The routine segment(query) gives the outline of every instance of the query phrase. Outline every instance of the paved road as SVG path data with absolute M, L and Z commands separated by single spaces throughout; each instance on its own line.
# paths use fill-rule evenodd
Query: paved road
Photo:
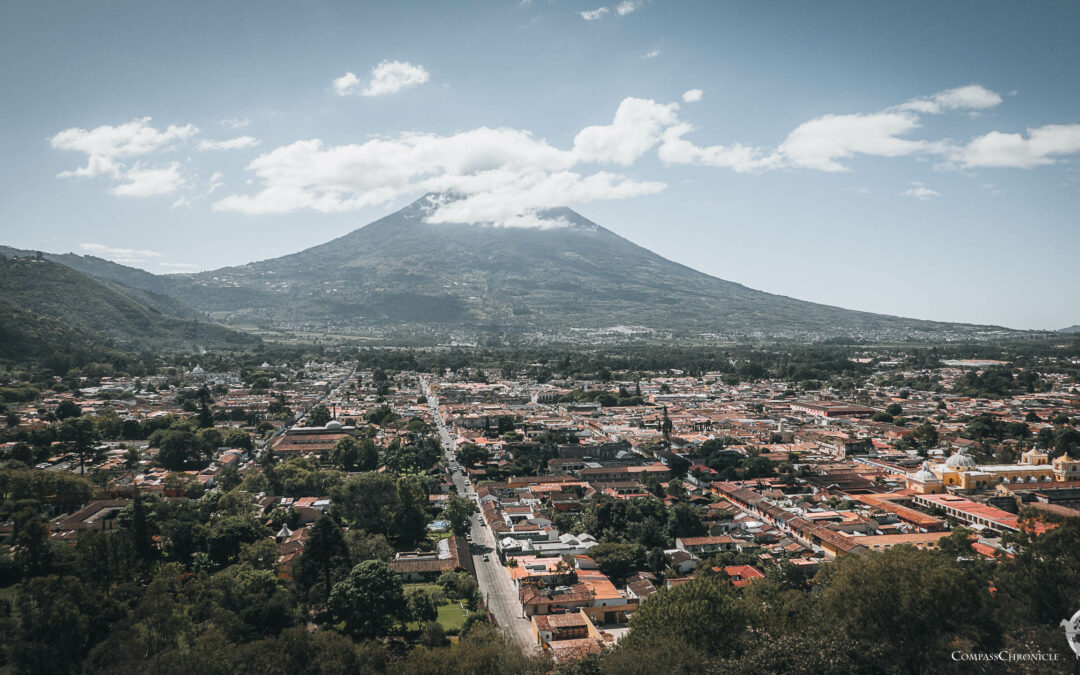
M 480 553 L 473 555 L 478 583 L 496 623 L 521 645 L 527 653 L 535 651 L 537 646 L 531 631 L 531 623 L 522 617 L 522 609 L 512 580 L 507 569 L 501 565 L 495 552 L 495 535 L 478 514 L 473 517 L 471 532 L 474 547 L 489 550 L 488 561 L 484 561 L 485 553 Z M 449 466 L 457 467 L 455 453 L 456 447 L 447 427 L 439 414 L 437 397 L 432 396 L 426 379 L 421 379 L 423 390 L 428 399 Z M 464 476 L 456 471 L 451 472 L 458 494 L 478 500 Z

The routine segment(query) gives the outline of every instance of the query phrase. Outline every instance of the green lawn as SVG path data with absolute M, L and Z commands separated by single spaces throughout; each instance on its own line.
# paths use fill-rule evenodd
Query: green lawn
M 462 607 L 461 601 L 448 598 L 446 603 L 438 607 L 438 621 L 446 632 L 457 632 L 463 627 L 468 611 Z M 402 590 L 407 593 L 411 589 L 442 589 L 435 583 L 405 583 Z M 415 622 L 409 622 L 409 628 L 419 630 L 419 625 Z

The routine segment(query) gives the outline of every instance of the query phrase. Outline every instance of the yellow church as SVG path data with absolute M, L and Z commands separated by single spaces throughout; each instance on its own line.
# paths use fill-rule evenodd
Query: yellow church
M 906 476 L 906 486 L 910 491 L 921 494 L 936 494 L 947 490 L 964 491 L 989 490 L 1001 485 L 1048 483 L 1080 480 L 1080 460 L 1073 459 L 1064 454 L 1051 461 L 1047 453 L 1034 449 L 1023 452 L 1020 464 L 980 465 L 961 448 L 943 463 L 931 464 L 925 461 L 919 470 Z

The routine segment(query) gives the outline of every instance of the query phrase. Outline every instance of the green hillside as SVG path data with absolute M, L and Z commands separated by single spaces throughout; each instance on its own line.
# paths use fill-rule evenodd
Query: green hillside
M 39 334 L 47 337 L 43 344 L 48 345 L 69 343 L 89 347 L 107 344 L 123 349 L 164 348 L 187 349 L 217 346 L 240 346 L 257 342 L 254 338 L 197 318 L 197 314 L 185 307 L 183 316 L 175 316 L 134 298 L 147 292 L 141 291 L 130 294 L 119 293 L 112 285 L 92 278 L 67 266 L 44 259 L 20 258 L 16 259 L 2 258 L 0 262 L 0 292 L 9 336 L 19 345 Z M 152 298 L 159 306 L 168 307 L 179 303 L 169 298 Z

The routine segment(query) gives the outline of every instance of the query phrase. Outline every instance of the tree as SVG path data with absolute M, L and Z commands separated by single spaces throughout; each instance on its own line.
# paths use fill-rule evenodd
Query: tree
M 416 476 L 405 476 L 398 478 L 396 485 L 398 496 L 398 502 L 394 514 L 394 533 L 398 542 L 407 546 L 412 546 L 424 539 L 428 520 L 426 509 L 428 494 L 421 481 Z
M 477 508 L 473 500 L 454 494 L 448 497 L 445 504 L 443 514 L 446 520 L 450 523 L 451 529 L 456 536 L 463 536 L 470 531 L 470 517 L 477 512 Z
M 894 417 L 901 415 L 903 410 L 901 405 L 897 403 L 892 403 L 885 408 L 885 412 L 890 415 Z
M 438 617 L 438 608 L 431 594 L 425 589 L 419 588 L 410 590 L 405 597 L 408 609 L 410 619 L 420 624 L 428 622 L 436 621 Z
M 458 461 L 463 467 L 472 467 L 479 462 L 486 462 L 489 457 L 489 453 L 486 449 L 471 443 L 464 443 L 458 447 L 455 454 Z
M 350 477 L 342 483 L 331 488 L 330 492 L 334 509 L 352 526 L 369 532 L 387 535 L 393 522 L 393 516 L 398 504 L 398 493 L 393 476 L 383 473 L 361 473 Z
M 821 598 L 825 610 L 840 629 L 873 642 L 887 642 L 905 672 L 926 672 L 948 659 L 956 644 L 967 644 L 974 652 L 993 645 L 996 631 L 992 618 L 989 580 L 981 567 L 964 567 L 948 556 L 907 546 L 897 546 L 875 555 L 842 557 L 818 575 L 824 586 Z
M 370 438 L 365 438 L 359 442 L 359 452 L 356 462 L 355 469 L 359 471 L 374 471 L 379 466 L 379 457 L 378 450 L 374 442 Z
M 91 614 L 95 599 L 83 582 L 73 576 L 61 577 L 50 576 L 30 579 L 20 586 L 14 602 L 13 623 L 10 647 L 17 672 L 28 673 L 81 673 L 81 661 L 95 631 L 94 618 Z
M 330 451 L 329 457 L 330 462 L 335 465 L 346 471 L 353 471 L 360 458 L 360 443 L 353 436 L 345 435 L 337 441 Z
M 935 447 L 939 441 L 939 437 L 936 428 L 927 421 L 915 427 L 912 432 L 912 436 L 917 442 L 920 447 L 927 449 Z
M 447 642 L 446 634 L 443 628 L 437 621 L 431 620 L 423 625 L 420 636 L 420 643 L 426 647 L 432 648 L 444 646 Z
M 251 435 L 247 432 L 240 429 L 230 429 L 224 435 L 222 441 L 224 446 L 231 448 L 242 449 L 248 451 L 253 450 L 254 446 Z
M 313 407 L 308 418 L 308 426 L 315 427 L 323 427 L 332 419 L 329 410 L 323 405 L 318 405 Z
M 176 471 L 183 470 L 199 447 L 198 440 L 193 432 L 182 429 L 171 429 L 163 431 L 159 441 L 158 462 L 165 468 Z
M 212 414 L 205 399 L 201 404 L 197 418 L 198 426 L 201 429 L 212 428 L 214 423 Z
M 142 454 L 138 447 L 133 446 L 127 449 L 124 454 L 124 461 L 125 467 L 132 470 L 138 468 Z
M 58 420 L 64 420 L 70 418 L 77 418 L 82 416 L 82 409 L 71 400 L 64 400 L 59 404 L 55 410 L 55 415 Z
M 726 580 L 713 576 L 706 576 L 670 589 L 662 590 L 640 606 L 631 619 L 630 624 L 631 632 L 619 643 L 632 651 L 636 649 L 646 650 L 665 643 L 682 644 L 684 649 L 703 649 L 714 654 L 736 652 L 744 636 L 748 616 L 733 588 Z
M 78 455 L 80 464 L 80 473 L 85 473 L 85 460 L 92 455 L 96 441 L 96 432 L 92 421 L 88 416 L 76 417 L 70 417 L 64 420 L 58 432 L 58 438 L 68 444 L 72 451 Z
M 212 456 L 217 449 L 223 445 L 223 437 L 220 431 L 212 427 L 202 428 L 195 434 L 202 453 L 208 456 Z
M 597 564 L 601 572 L 619 584 L 634 571 L 645 566 L 645 549 L 639 544 L 610 542 L 599 544 L 589 549 L 589 555 Z
M 131 505 L 130 532 L 134 551 L 137 557 L 145 562 L 150 562 L 156 552 L 152 538 L 152 534 L 147 512 L 141 492 L 136 489 Z
M 353 567 L 346 578 L 334 584 L 329 600 L 329 608 L 335 622 L 342 622 L 346 633 L 358 639 L 378 638 L 387 634 L 395 619 L 399 619 L 404 615 L 406 607 L 400 578 L 383 561 L 364 561 Z
M 324 601 L 328 601 L 335 581 L 349 566 L 349 551 L 341 528 L 333 518 L 324 514 L 314 524 L 298 564 L 296 574 L 297 583 L 303 588 L 310 589 L 318 583 L 322 584 Z
M 370 534 L 362 530 L 352 529 L 345 534 L 351 561 L 356 562 L 375 559 L 390 562 L 394 556 L 394 550 L 385 536 L 381 534 Z

